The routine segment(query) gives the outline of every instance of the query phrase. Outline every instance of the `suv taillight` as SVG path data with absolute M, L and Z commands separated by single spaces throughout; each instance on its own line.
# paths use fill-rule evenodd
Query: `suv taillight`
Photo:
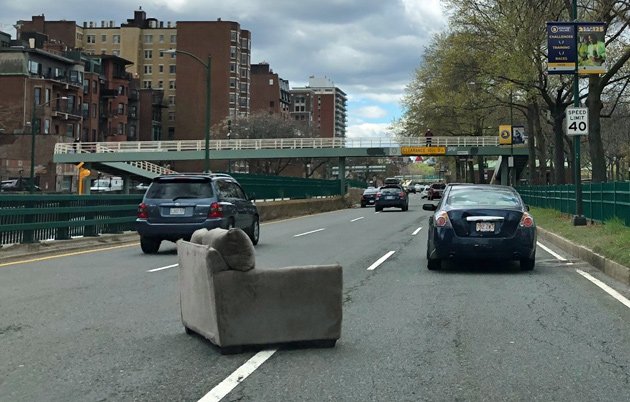
M 137 218 L 140 219 L 147 219 L 149 218 L 148 211 L 148 206 L 144 203 L 140 203 L 142 204 L 139 204 L 137 212 Z
M 210 218 L 223 218 L 223 210 L 221 205 L 217 202 L 213 202 L 210 206 L 210 208 L 208 216 Z

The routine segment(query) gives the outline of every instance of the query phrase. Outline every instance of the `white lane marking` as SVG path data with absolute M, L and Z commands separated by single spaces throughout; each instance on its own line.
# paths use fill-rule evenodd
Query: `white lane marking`
M 615 290 L 601 281 L 587 273 L 576 268 L 576 272 L 584 277 L 602 289 L 614 298 L 623 304 L 630 309 L 630 301 Z
M 423 227 L 419 227 L 419 228 L 415 230 L 412 234 L 412 236 L 414 236 L 418 234 L 422 228 Z
M 325 230 L 325 228 L 322 228 L 315 230 L 299 234 L 293 236 L 295 237 L 299 237 L 314 233 L 319 232 Z
M 232 391 L 237 386 L 259 367 L 277 351 L 277 349 L 267 350 L 259 352 L 246 362 L 199 400 L 199 402 L 204 402 L 219 401 Z
M 395 253 L 395 251 L 389 251 L 388 253 L 383 256 L 374 263 L 369 267 L 368 266 L 367 270 L 373 270 L 375 269 L 391 256 L 391 255 Z
M 539 242 L 537 242 L 537 245 L 542 248 L 557 259 L 561 261 L 567 261 L 567 259 L 561 256 Z M 573 265 L 573 263 L 569 263 L 566 265 Z
M 360 218 L 356 218 L 352 220 L 350 221 L 353 222 L 360 220 L 365 218 L 363 217 L 358 217 Z
M 178 264 L 174 264 L 172 265 L 166 266 L 158 268 L 152 269 L 145 272 L 147 272 L 152 273 L 150 272 L 155 272 L 167 269 L 173 268 L 178 266 Z

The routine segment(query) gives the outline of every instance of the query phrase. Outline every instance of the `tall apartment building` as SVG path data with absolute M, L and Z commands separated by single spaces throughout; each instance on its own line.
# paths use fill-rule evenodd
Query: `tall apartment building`
M 112 21 L 85 22 L 80 26 L 73 21 L 45 21 L 44 16 L 34 16 L 31 21 L 19 21 L 17 25 L 18 38 L 21 32 L 40 32 L 55 40 L 75 49 L 94 55 L 108 55 L 117 56 L 130 62 L 125 70 L 135 79 L 139 80 L 141 89 L 162 89 L 168 107 L 162 114 L 162 140 L 204 139 L 204 132 L 206 96 L 206 65 L 211 57 L 211 92 L 210 113 L 212 125 L 219 124 L 231 116 L 247 116 L 250 110 L 250 67 L 251 35 L 249 31 L 240 29 L 239 23 L 226 21 L 201 21 L 167 22 L 148 17 L 141 8 L 134 12 L 134 18 L 118 26 Z M 172 49 L 180 50 L 176 55 L 166 52 Z M 181 52 L 191 53 L 194 58 Z
M 277 114 L 289 118 L 290 105 L 291 104 L 289 82 L 279 77 L 278 74 L 273 72 L 268 63 L 251 64 L 251 88 L 250 92 L 251 98 L 251 113 L 266 112 L 269 114 Z
M 311 126 L 319 130 L 321 138 L 345 138 L 347 118 L 347 97 L 345 92 L 335 86 L 332 81 L 324 77 L 320 78 L 312 76 L 309 79 L 309 85 L 305 87 L 295 88 L 291 90 L 292 99 L 291 108 L 291 115 L 294 119 L 304 121 L 310 122 Z

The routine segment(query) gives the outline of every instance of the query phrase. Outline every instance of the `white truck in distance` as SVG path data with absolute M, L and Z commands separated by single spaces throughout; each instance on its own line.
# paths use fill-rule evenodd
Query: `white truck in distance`
M 123 191 L 123 179 L 120 177 L 107 177 L 105 178 L 100 178 L 93 181 L 90 190 L 92 192 L 108 192 Z

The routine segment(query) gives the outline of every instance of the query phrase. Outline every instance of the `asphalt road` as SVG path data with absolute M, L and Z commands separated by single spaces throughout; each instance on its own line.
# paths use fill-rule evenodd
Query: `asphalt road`
M 419 198 L 413 196 L 408 213 L 393 209 L 375 214 L 372 208 L 344 210 L 261 225 L 261 240 L 256 249 L 257 265 L 272 267 L 340 262 L 344 270 L 344 318 L 341 338 L 334 349 L 281 348 L 223 398 L 232 401 L 354 401 L 483 400 L 628 401 L 630 393 L 630 309 L 576 272 L 580 270 L 601 277 L 627 297 L 629 289 L 604 278 L 585 263 L 571 260 L 561 261 L 539 247 L 535 271 L 521 273 L 517 263 L 450 264 L 442 271 L 427 271 L 425 256 L 427 211 L 422 211 Z M 202 338 L 186 335 L 180 322 L 177 286 L 177 257 L 174 243 L 164 243 L 158 255 L 142 255 L 138 244 L 31 262 L 0 266 L 0 401 L 198 401 L 256 354 L 255 350 L 227 357 Z M 392 255 L 372 270 L 367 269 L 391 251 Z

